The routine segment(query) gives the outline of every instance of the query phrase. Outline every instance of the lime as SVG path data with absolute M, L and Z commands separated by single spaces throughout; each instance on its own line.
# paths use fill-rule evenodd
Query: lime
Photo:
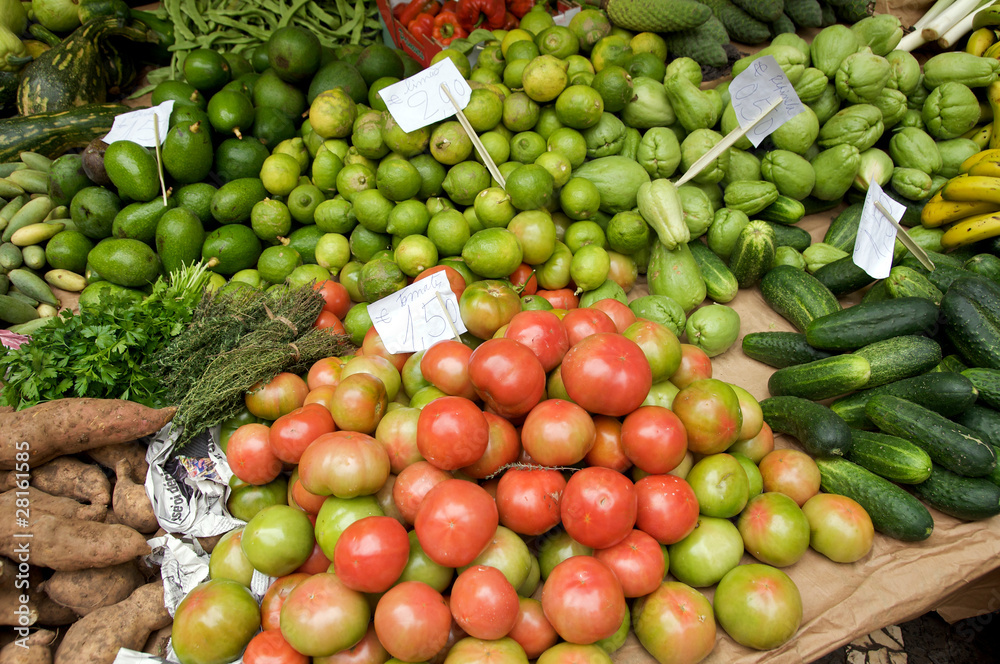
M 461 275 L 467 286 L 481 279 L 481 276 L 474 273 L 460 256 L 443 257 L 439 260 L 438 265 L 452 268 Z
M 393 77 L 398 80 L 402 78 L 404 74 L 403 62 L 396 50 L 389 46 L 375 42 L 364 48 L 356 60 L 355 65 L 368 86 L 372 86 L 376 81 L 384 77 Z
M 537 5 L 521 17 L 518 26 L 520 29 L 536 35 L 554 24 L 553 16 L 549 12 L 545 10 L 544 6 L 540 7 Z
M 430 153 L 439 163 L 447 165 L 454 165 L 466 160 L 471 155 L 473 148 L 471 139 L 465 131 L 460 122 L 452 120 L 443 122 L 435 128 L 430 138 Z
M 495 131 L 489 131 L 480 135 L 480 141 L 495 164 L 499 165 L 507 161 L 510 157 L 511 146 L 509 140 L 500 133 Z M 477 151 L 475 156 L 477 161 L 484 163 L 482 156 Z
M 288 209 L 293 219 L 300 224 L 313 224 L 315 210 L 325 199 L 323 192 L 317 187 L 311 183 L 297 185 L 288 196 L 286 203 Z
M 600 95 L 604 103 L 604 109 L 609 112 L 617 112 L 622 110 L 633 95 L 632 80 L 627 70 L 623 67 L 616 65 L 608 65 L 594 76 L 591 85 Z
M 366 262 L 372 258 L 377 252 L 391 248 L 391 238 L 388 234 L 378 233 L 369 230 L 358 223 L 349 236 L 349 242 L 352 255 L 360 261 Z
M 469 224 L 465 216 L 456 210 L 445 210 L 431 216 L 427 229 L 427 236 L 434 244 L 441 257 L 461 255 L 464 247 L 471 235 Z
M 469 81 L 485 84 L 491 84 L 502 83 L 502 71 L 500 72 L 477 67 L 472 70 Z
M 480 88 L 472 90 L 469 103 L 463 111 L 471 126 L 477 133 L 481 134 L 494 128 L 502 119 L 503 102 L 500 96 L 489 89 Z
M 332 233 L 349 234 L 358 223 L 351 203 L 341 196 L 323 201 L 314 211 L 314 222 L 316 226 L 325 232 Z
M 347 290 L 351 300 L 355 302 L 359 302 L 363 299 L 359 291 L 358 283 L 360 276 L 360 271 L 363 266 L 363 262 L 352 259 L 340 269 L 338 276 L 338 280 Z
M 265 188 L 270 194 L 278 196 L 286 196 L 292 192 L 298 184 L 298 180 L 301 173 L 301 168 L 297 159 L 287 153 L 275 153 L 266 158 L 260 170 L 260 178 Z
M 633 54 L 650 53 L 657 57 L 661 62 L 665 62 L 668 54 L 668 50 L 665 40 L 658 34 L 654 32 L 642 32 L 637 34 L 630 40 L 629 44 L 633 51 Z
M 338 233 L 325 233 L 318 241 L 315 248 L 315 256 L 318 265 L 330 270 L 339 272 L 351 259 L 351 253 L 348 238 Z
M 462 257 L 471 270 L 485 278 L 492 279 L 505 277 L 511 274 L 522 261 L 522 250 L 516 235 L 508 230 L 501 228 L 487 228 L 472 235 L 461 252 Z
M 382 141 L 392 151 L 408 158 L 414 157 L 424 152 L 429 142 L 431 133 L 430 127 L 422 127 L 409 132 L 403 131 L 389 113 L 385 113 L 383 120 Z
M 576 35 L 582 51 L 589 52 L 598 41 L 610 33 L 612 26 L 606 15 L 598 9 L 587 8 L 582 10 L 572 17 L 568 27 Z
M 264 249 L 257 261 L 257 269 L 262 279 L 274 283 L 283 283 L 296 267 L 302 265 L 302 259 L 299 253 L 291 247 L 276 245 Z
M 509 195 L 501 187 L 491 187 L 479 192 L 474 202 L 474 209 L 481 224 L 485 227 L 507 227 L 508 223 L 514 218 L 516 211 L 511 203 Z
M 552 175 L 555 187 L 563 187 L 569 180 L 572 173 L 572 167 L 568 158 L 564 155 L 558 152 L 545 151 L 534 160 L 534 164 L 541 166 Z
M 581 73 L 585 73 L 593 75 L 595 72 L 592 64 L 588 58 L 577 53 L 566 58 L 567 64 L 567 75 L 571 78 Z
M 431 197 L 440 195 L 442 191 L 442 184 L 447 172 L 443 165 L 441 164 L 429 154 L 420 154 L 410 159 L 410 163 L 417 169 L 421 176 L 421 186 L 416 197 L 425 200 Z
M 311 170 L 312 182 L 323 192 L 329 192 L 331 195 L 336 192 L 336 178 L 344 166 L 343 159 L 322 145 L 313 159 Z
M 555 130 L 564 126 L 558 118 L 555 109 L 553 105 L 547 105 L 541 108 L 537 122 L 533 129 L 537 133 L 547 140 Z
M 235 282 L 245 283 L 254 288 L 259 289 L 268 283 L 261 278 L 261 275 L 257 269 L 249 268 L 250 269 L 241 270 L 230 277 L 230 283 Z
M 590 72 L 579 72 L 570 77 L 569 85 L 575 85 L 590 86 L 595 74 Z
M 549 151 L 558 152 L 568 158 L 573 169 L 580 167 L 585 161 L 587 153 L 587 142 L 581 133 L 574 128 L 564 127 L 554 131 L 547 140 L 547 147 Z
M 366 302 L 375 302 L 407 286 L 406 276 L 395 262 L 389 258 L 377 258 L 367 262 L 361 270 L 359 281 L 359 288 Z
M 387 232 L 397 237 L 405 237 L 411 235 L 425 233 L 430 219 L 430 215 L 425 204 L 418 200 L 413 199 L 400 202 L 389 213 L 387 225 Z
M 582 248 L 592 244 L 603 248 L 607 246 L 607 242 L 605 233 L 602 227 L 594 221 L 585 220 L 572 223 L 566 230 L 563 241 L 574 255 Z
M 476 67 L 473 71 L 475 74 L 475 69 L 482 70 L 497 74 L 501 74 L 506 63 L 501 47 L 500 42 L 495 41 L 485 45 L 479 54 L 477 61 Z
M 377 189 L 367 189 L 356 194 L 352 201 L 354 212 L 359 224 L 371 231 L 378 233 L 386 233 L 389 214 L 395 206 L 394 202 L 386 197 Z
M 627 67 L 632 57 L 632 51 L 628 40 L 621 36 L 615 35 L 609 35 L 600 39 L 594 46 L 591 53 L 591 60 L 594 66 L 595 72 L 599 72 L 607 66 L 616 65 Z
M 666 72 L 666 63 L 653 54 L 644 52 L 644 53 L 633 54 L 628 66 L 629 74 L 633 77 L 642 76 L 663 82 Z
M 451 167 L 442 183 L 443 189 L 454 203 L 465 206 L 472 205 L 477 194 L 491 185 L 491 176 L 483 165 L 474 161 L 464 161 Z
M 540 108 L 537 102 L 522 91 L 518 91 L 505 98 L 503 106 L 503 125 L 513 132 L 525 131 L 533 128 L 538 119 Z
M 386 76 L 380 78 L 373 82 L 368 91 L 368 105 L 375 110 L 386 111 L 387 109 L 385 102 L 378 93 L 384 88 L 394 84 L 400 81 L 399 77 L 390 76 Z
M 603 100 L 599 92 L 592 87 L 583 85 L 571 85 L 564 90 L 556 100 L 555 107 L 557 116 L 564 125 L 577 129 L 585 129 L 594 125 L 599 121 L 604 110 Z
M 221 54 L 210 49 L 201 48 L 190 51 L 184 59 L 183 70 L 185 80 L 192 86 L 203 93 L 210 92 L 220 89 L 231 80 L 231 70 L 229 64 Z
M 562 60 L 578 53 L 580 48 L 578 39 L 568 27 L 557 25 L 552 25 L 536 35 L 535 41 L 538 46 L 540 55 L 552 55 Z
M 570 266 L 570 277 L 576 284 L 579 291 L 587 291 L 596 289 L 607 279 L 610 266 L 610 259 L 606 250 L 597 244 L 587 244 L 574 253 Z
M 534 33 L 524 29 L 517 28 L 509 31 L 502 40 L 501 45 L 501 50 L 505 59 L 509 62 L 514 58 L 509 54 L 509 50 L 513 44 L 524 41 L 529 42 L 535 50 L 537 56 L 537 47 L 534 43 Z
M 282 80 L 295 84 L 310 80 L 319 68 L 321 57 L 321 47 L 319 39 L 312 31 L 296 26 L 289 25 L 272 31 L 267 43 L 268 62 L 271 68 Z
M 640 250 L 648 246 L 650 235 L 649 226 L 639 213 L 632 211 L 626 211 L 614 215 L 609 222 L 606 231 L 608 246 L 617 253 L 630 254 Z
M 338 87 L 321 93 L 312 101 L 309 110 L 309 120 L 313 131 L 323 138 L 343 138 L 351 135 L 352 129 L 358 114 L 357 105 L 343 88 Z
M 531 265 L 537 265 L 545 262 L 553 253 L 556 241 L 556 229 L 551 217 L 547 212 L 540 210 L 532 210 L 518 213 L 511 221 L 507 229 L 516 236 L 522 251 L 522 261 Z
M 511 160 L 521 162 L 522 164 L 533 163 L 540 155 L 546 151 L 546 140 L 539 134 L 533 131 L 526 131 L 515 134 L 510 142 L 510 152 L 509 157 Z
M 402 201 L 415 197 L 419 191 L 422 181 L 420 173 L 410 162 L 401 158 L 396 159 L 384 159 L 380 164 L 376 172 L 376 185 L 378 190 L 387 198 L 392 201 Z
M 552 304 L 546 299 L 540 295 L 533 294 L 520 297 L 522 311 L 527 311 L 542 310 L 551 311 L 553 308 Z
M 434 55 L 431 59 L 430 65 L 436 64 L 446 58 L 451 59 L 454 63 L 463 77 L 467 79 L 471 72 L 471 65 L 467 56 L 458 50 L 450 48 L 445 48 Z
M 531 59 L 518 59 L 509 61 L 503 73 L 503 84 L 511 88 L 521 88 L 523 84 L 523 74 L 524 70 L 531 61 Z
M 284 202 L 268 198 L 256 203 L 251 210 L 251 227 L 256 235 L 265 242 L 275 242 L 277 238 L 286 236 L 291 231 L 291 215 Z
M 474 234 L 476 232 L 485 228 L 484 224 L 478 218 L 474 205 L 469 205 L 464 209 L 463 214 L 465 216 L 470 228 L 470 233 Z
M 552 55 L 542 54 L 530 61 L 524 69 L 522 77 L 522 83 L 525 94 L 534 101 L 542 103 L 553 100 L 561 93 L 568 83 L 567 69 L 569 65 L 564 61 Z
M 356 163 L 346 165 L 341 169 L 336 178 L 336 187 L 339 194 L 349 201 L 353 201 L 354 196 L 361 191 L 376 187 L 376 180 L 375 173 L 372 169 L 365 165 Z
M 426 269 L 435 265 L 438 260 L 438 252 L 436 247 L 430 239 L 422 235 L 410 235 L 401 240 L 394 253 L 395 261 L 403 273 L 411 277 L 415 277 Z
M 330 271 L 316 264 L 305 264 L 298 267 L 290 274 L 286 280 L 289 287 L 295 288 L 308 284 L 326 281 L 332 277 Z
M 573 177 L 560 190 L 559 199 L 561 210 L 572 220 L 585 220 L 592 219 L 599 209 L 601 201 L 600 193 L 595 184 L 586 178 Z
M 546 207 L 553 196 L 554 180 L 551 174 L 541 166 L 534 164 L 524 164 L 515 169 L 506 180 L 506 189 L 515 208 L 519 210 L 534 210 Z
M 519 40 L 511 44 L 505 56 L 507 67 L 511 63 L 518 60 L 527 60 L 529 61 L 540 54 L 537 45 L 532 40 Z
M 373 324 L 367 310 L 367 303 L 363 302 L 358 302 L 350 308 L 343 321 L 345 329 L 354 344 L 360 347 L 368 331 Z
M 310 155 L 303 139 L 296 137 L 281 142 L 272 149 L 272 154 L 281 153 L 293 156 L 299 164 L 300 172 L 304 172 L 308 170 L 311 159 Z

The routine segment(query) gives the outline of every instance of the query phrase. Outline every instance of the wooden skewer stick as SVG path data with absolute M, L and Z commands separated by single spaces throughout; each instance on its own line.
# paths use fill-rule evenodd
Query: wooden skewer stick
M 444 300 L 440 292 L 436 292 L 435 296 L 439 304 L 450 327 L 455 339 L 460 341 L 460 335 L 449 313 Z
M 161 146 L 159 136 L 159 126 L 158 117 L 154 110 L 153 117 L 154 139 L 155 154 L 158 170 L 158 174 L 161 186 L 161 190 L 165 208 L 168 204 L 168 199 L 164 176 L 164 172 L 161 153 Z
M 914 242 L 907 233 L 906 231 L 880 202 L 876 200 L 873 204 L 879 212 L 896 228 L 898 237 L 902 243 L 918 260 L 928 270 L 934 270 L 935 266 L 923 248 Z
M 442 83 L 441 88 L 445 93 L 455 108 L 458 119 L 469 136 L 474 146 L 491 175 L 499 184 L 503 188 L 505 188 L 505 181 L 498 168 L 487 151 L 458 104 L 446 84 Z
M 782 103 L 782 99 L 778 98 L 757 118 L 747 126 L 735 129 L 692 164 L 685 174 L 674 185 L 679 187 L 696 176 L 724 151 L 730 147 L 759 123 L 772 111 Z

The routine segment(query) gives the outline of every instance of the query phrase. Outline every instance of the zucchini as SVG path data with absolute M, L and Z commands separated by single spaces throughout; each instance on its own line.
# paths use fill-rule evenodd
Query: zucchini
M 849 206 L 834 218 L 831 222 L 824 237 L 823 242 L 849 253 L 853 251 L 864 205 L 860 203 L 856 203 Z
M 740 288 L 748 288 L 754 286 L 769 269 L 773 260 L 775 251 L 775 233 L 766 221 L 752 220 L 743 230 L 738 237 L 729 260 L 729 267 L 736 278 Z
M 971 368 L 962 372 L 962 375 L 969 379 L 977 390 L 979 394 L 979 400 L 996 409 L 1000 409 L 1000 370 L 983 368 Z
M 853 354 L 861 356 L 868 360 L 871 367 L 871 376 L 864 388 L 873 388 L 906 378 L 922 374 L 934 368 L 942 358 L 941 346 L 932 339 L 917 335 L 905 335 L 873 343 L 856 350 Z
M 995 447 L 1000 447 L 1000 412 L 982 405 L 974 404 L 953 418 L 958 423 L 980 434 L 983 440 Z
M 836 400 L 830 405 L 831 409 L 839 415 L 853 428 L 869 429 L 874 426 L 865 413 L 865 408 L 869 400 L 876 395 L 885 394 L 898 397 L 925 407 L 947 417 L 954 417 L 967 409 L 977 400 L 977 392 L 971 382 L 959 373 L 949 372 L 929 372 L 922 375 L 896 381 L 879 387 L 863 390 Z
M 969 277 L 957 280 L 946 292 L 941 303 L 941 311 L 945 320 L 945 330 L 948 337 L 962 356 L 974 366 L 996 369 L 1000 368 L 1000 288 L 981 277 Z
M 962 361 L 958 355 L 951 354 L 943 357 L 940 363 L 933 369 L 930 371 L 937 372 L 945 372 L 960 373 L 968 368 Z
M 770 376 L 768 383 L 769 393 L 774 396 L 793 396 L 816 401 L 844 394 L 864 386 L 870 380 L 871 370 L 869 362 L 862 356 L 849 353 L 780 369 Z
M 922 297 L 939 305 L 943 295 L 942 291 L 935 286 L 929 279 L 918 271 L 904 265 L 899 265 L 892 268 L 888 276 L 884 281 L 890 297 L 896 298 L 905 297 Z
M 821 475 L 821 487 L 824 492 L 846 496 L 858 502 L 868 513 L 876 531 L 902 541 L 924 541 L 933 533 L 934 523 L 931 514 L 922 503 L 902 488 L 846 459 L 834 458 L 815 459 Z
M 913 486 L 913 490 L 916 496 L 939 511 L 959 519 L 971 521 L 984 519 L 1000 514 L 1000 487 L 986 478 L 978 478 L 965 477 L 935 465 L 927 481 Z
M 699 241 L 689 242 L 689 247 L 694 258 L 698 265 L 705 283 L 708 297 L 718 303 L 726 303 L 732 301 L 737 295 L 739 288 L 736 278 L 726 265 L 724 261 L 720 258 L 705 244 Z
M 817 270 L 813 275 L 831 291 L 835 296 L 840 297 L 857 291 L 861 289 L 875 281 L 868 273 L 854 263 L 852 256 L 847 256 L 827 264 Z
M 812 242 L 812 238 L 808 232 L 797 226 L 791 226 L 768 221 L 768 224 L 774 232 L 775 236 L 775 248 L 786 246 L 791 247 L 801 252 L 808 248 Z
M 747 333 L 741 342 L 744 355 L 779 369 L 831 357 L 830 353 L 812 347 L 807 342 L 804 334 L 796 332 L 772 331 Z
M 853 350 L 875 342 L 903 335 L 915 334 L 933 329 L 938 317 L 938 307 L 926 299 L 910 297 L 860 304 L 817 318 L 809 323 L 805 331 L 809 343 L 815 347 L 827 350 Z
M 928 478 L 931 472 L 932 462 L 926 451 L 906 439 L 881 433 L 856 430 L 852 430 L 852 446 L 847 459 L 888 480 L 905 484 L 914 484 L 922 482 Z
M 800 201 L 790 197 L 779 194 L 776 200 L 755 215 L 756 219 L 787 225 L 795 224 L 805 216 L 805 207 Z
M 800 331 L 804 332 L 811 320 L 842 310 L 837 299 L 818 279 L 802 270 L 789 266 L 777 266 L 766 273 L 761 281 L 760 288 L 765 301 L 780 315 L 788 320 Z
M 55 113 L 41 113 L 30 116 L 21 116 L 0 120 L 0 162 L 16 160 L 22 151 L 36 152 L 53 158 L 73 148 L 84 147 L 94 139 L 106 135 L 110 130 L 116 116 L 131 109 L 121 104 L 95 104 Z
M 995 283 L 1000 284 L 1000 258 L 991 254 L 984 253 L 975 255 L 969 259 L 963 264 L 963 268 L 973 273 L 988 279 Z
M 984 442 L 975 431 L 954 422 L 927 408 L 894 396 L 881 394 L 875 396 L 866 404 L 866 415 L 882 432 L 910 440 L 924 449 L 935 463 L 959 474 L 970 477 L 979 477 L 989 474 L 996 465 L 996 457 L 991 446 Z
M 796 438 L 804 450 L 815 457 L 834 456 L 842 456 L 849 452 L 851 441 L 851 431 L 845 422 L 831 410 L 825 406 L 799 397 L 789 396 L 778 396 L 764 399 L 760 403 L 764 419 L 773 431 L 788 434 Z

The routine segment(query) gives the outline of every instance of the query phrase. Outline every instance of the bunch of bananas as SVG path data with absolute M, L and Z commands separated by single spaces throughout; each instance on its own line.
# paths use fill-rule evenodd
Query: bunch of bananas
M 966 44 L 966 52 L 979 56 L 1000 58 L 1000 33 L 1000 2 L 994 2 L 979 10 L 973 18 L 972 32 Z
M 985 149 L 968 159 L 961 165 L 960 174 L 948 181 L 925 205 L 921 214 L 921 222 L 924 227 L 933 228 L 948 226 L 941 240 L 942 246 L 947 249 L 974 243 L 1000 235 L 1000 148 Z

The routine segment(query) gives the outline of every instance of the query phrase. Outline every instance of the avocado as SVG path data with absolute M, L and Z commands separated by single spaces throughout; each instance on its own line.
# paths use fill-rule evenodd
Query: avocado
M 162 146 L 161 157 L 163 167 L 174 181 L 181 184 L 188 184 L 201 181 L 207 177 L 211 169 L 214 155 L 211 134 L 207 126 L 197 122 L 190 124 L 179 124 L 170 129 Z
M 83 167 L 83 157 L 78 154 L 66 154 L 54 160 L 50 167 L 49 194 L 54 206 L 68 206 L 75 194 L 84 188 L 95 184 L 87 175 Z
M 143 202 L 152 200 L 160 191 L 157 162 L 149 150 L 135 142 L 127 140 L 119 140 L 109 145 L 104 154 L 104 166 L 108 176 L 122 197 Z
M 243 223 L 250 219 L 251 210 L 255 204 L 267 197 L 267 192 L 259 177 L 247 177 L 234 180 L 223 185 L 213 196 L 211 203 L 211 214 L 221 224 L 232 224 Z
M 115 217 L 112 227 L 112 236 L 119 238 L 129 238 L 138 240 L 151 245 L 154 240 L 158 222 L 164 213 L 175 205 L 171 197 L 165 205 L 162 198 L 157 198 L 151 201 L 126 205 Z
M 161 270 L 161 261 L 150 246 L 141 241 L 129 238 L 111 238 L 100 243 L 88 254 L 88 261 L 106 281 L 125 287 L 141 287 L 156 280 Z
M 207 236 L 202 246 L 202 259 L 208 261 L 209 268 L 220 275 L 231 275 L 241 270 L 253 267 L 256 263 L 262 251 L 262 247 L 259 239 L 250 227 L 237 224 L 230 224 L 218 228 Z
M 203 224 L 195 213 L 185 208 L 174 208 L 163 213 L 155 229 L 155 246 L 165 269 L 168 273 L 199 261 L 201 257 L 205 234 Z
M 112 191 L 101 186 L 92 186 L 80 190 L 73 198 L 70 205 L 70 212 L 71 218 L 78 230 L 91 239 L 99 240 L 111 237 L 114 219 L 122 208 L 122 202 L 118 195 Z

